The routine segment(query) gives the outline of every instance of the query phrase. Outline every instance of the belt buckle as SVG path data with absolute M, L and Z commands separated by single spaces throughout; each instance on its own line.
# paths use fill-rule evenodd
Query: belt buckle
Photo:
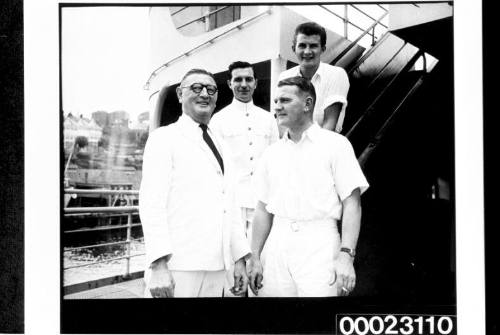
M 296 232 L 299 231 L 299 225 L 296 221 L 292 221 L 291 223 L 291 227 L 292 231 Z

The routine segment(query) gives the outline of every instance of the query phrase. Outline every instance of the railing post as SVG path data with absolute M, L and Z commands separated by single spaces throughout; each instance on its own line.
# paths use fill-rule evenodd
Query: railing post
M 364 30 L 362 34 L 358 36 L 355 40 L 350 43 L 348 47 L 343 50 L 340 54 L 336 56 L 334 60 L 332 60 L 330 64 L 334 65 L 342 59 L 357 43 L 377 25 L 378 25 L 383 18 L 387 15 L 387 12 L 386 12 L 368 28 Z M 346 10 L 346 14 L 347 16 L 347 12 Z M 347 40 L 347 35 L 346 38 Z
M 210 8 L 208 8 L 204 15 L 203 22 L 204 20 L 205 28 L 205 32 L 211 31 L 210 30 Z
M 126 262 L 126 266 L 125 277 L 129 277 L 130 275 L 130 271 L 131 241 L 132 219 L 132 214 L 131 212 L 127 214 L 128 219 L 127 226 L 127 231 L 126 250 L 126 256 L 127 254 Z
M 344 6 L 344 36 L 347 40 L 348 38 L 348 6 L 347 4 L 345 5 Z
M 131 244 L 132 236 L 132 212 L 127 213 L 127 230 L 126 251 L 126 256 L 127 256 L 126 260 L 126 264 L 125 277 L 129 277 L 130 275 Z M 129 206 L 131 205 L 131 200 L 128 196 L 126 200 L 126 205 Z

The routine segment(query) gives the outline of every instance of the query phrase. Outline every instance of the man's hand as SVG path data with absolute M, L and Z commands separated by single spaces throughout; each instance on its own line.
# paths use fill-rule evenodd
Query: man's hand
M 149 290 L 153 298 L 173 298 L 174 296 L 175 282 L 171 273 L 167 265 L 166 261 L 161 260 L 157 264 L 153 263 L 151 269 L 151 276 L 148 285 Z
M 249 275 L 250 287 L 253 293 L 257 296 L 258 294 L 259 289 L 263 287 L 262 283 L 263 275 L 263 268 L 259 257 L 255 255 L 252 255 L 249 260 L 247 267 L 247 270 Z
M 246 270 L 246 266 L 244 258 L 242 258 L 235 262 L 234 271 L 234 286 L 230 289 L 232 293 L 236 296 L 244 296 L 247 291 L 248 285 L 248 276 Z
M 330 285 L 332 285 L 337 281 L 337 296 L 346 296 L 353 290 L 355 286 L 356 278 L 355 272 L 353 264 L 353 259 L 348 253 L 340 252 L 337 258 L 334 262 L 334 269 Z

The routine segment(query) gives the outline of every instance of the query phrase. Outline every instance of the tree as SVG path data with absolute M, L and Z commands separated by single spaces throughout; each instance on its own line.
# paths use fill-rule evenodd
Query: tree
M 126 135 L 127 143 L 129 143 L 130 144 L 135 142 L 136 138 L 136 131 L 131 129 L 127 129 L 126 131 Z
M 87 145 L 88 147 L 88 138 L 84 136 L 77 136 L 75 140 L 75 146 L 80 149 L 85 148 Z
M 109 136 L 103 136 L 99 139 L 98 143 L 98 147 L 101 147 L 105 149 L 108 149 L 109 145 Z
M 150 133 L 146 130 L 147 131 L 142 132 L 139 137 L 138 143 L 138 147 L 143 148 L 144 148 L 148 138 L 149 134 Z

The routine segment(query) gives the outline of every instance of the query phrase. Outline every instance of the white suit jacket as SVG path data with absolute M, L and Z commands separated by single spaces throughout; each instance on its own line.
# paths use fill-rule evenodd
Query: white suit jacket
M 240 214 L 234 198 L 232 170 L 229 154 L 222 141 L 209 131 L 224 161 L 224 174 L 213 153 L 203 140 L 200 126 L 187 115 L 182 115 L 177 122 L 168 126 L 159 128 L 152 132 L 145 147 L 142 178 L 139 199 L 139 207 L 146 247 L 147 269 L 153 261 L 170 254 L 169 269 L 183 271 L 216 271 L 226 269 L 235 261 L 249 253 L 250 249 L 240 222 Z

